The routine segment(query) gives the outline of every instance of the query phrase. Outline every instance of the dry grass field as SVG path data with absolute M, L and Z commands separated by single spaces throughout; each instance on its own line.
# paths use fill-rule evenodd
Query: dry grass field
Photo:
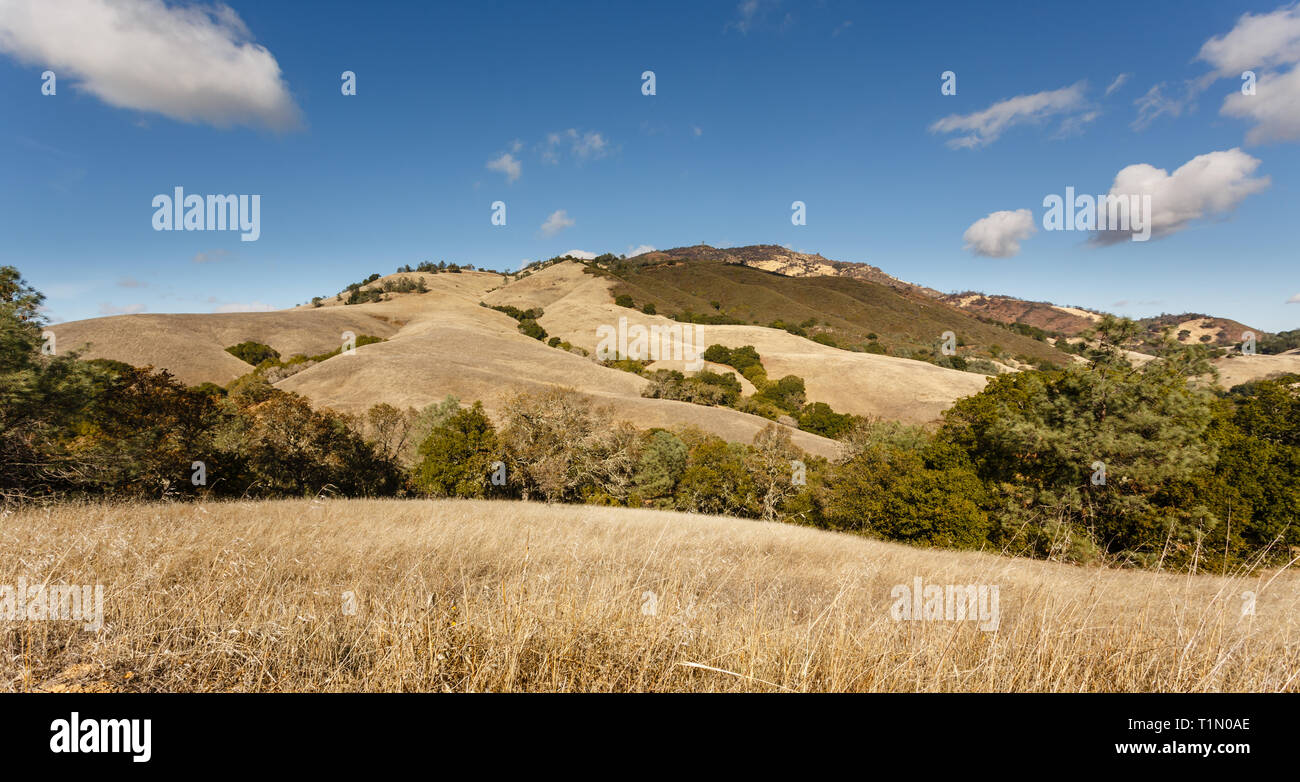
M 788 525 L 664 512 L 508 502 L 292 500 L 219 504 L 66 505 L 18 510 L 0 522 L 0 584 L 39 581 L 105 585 L 105 629 L 95 634 L 70 621 L 1 621 L 0 691 L 1291 691 L 1300 689 L 1300 582 L 1291 571 L 1249 573 L 1234 578 L 1081 568 L 982 553 L 925 550 Z M 927 584 L 997 585 L 1000 617 L 996 631 L 983 631 L 970 621 L 895 621 L 890 590 L 917 577 Z M 1243 614 L 1243 591 L 1257 594 L 1254 614 Z

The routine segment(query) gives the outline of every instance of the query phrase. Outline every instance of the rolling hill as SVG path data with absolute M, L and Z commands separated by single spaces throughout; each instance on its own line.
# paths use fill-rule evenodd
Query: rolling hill
M 1007 324 L 1017 323 L 1069 336 L 1075 336 L 1093 327 L 1101 317 L 1101 313 L 1072 307 L 1062 307 L 1046 302 L 1028 301 L 1008 296 L 990 295 L 970 291 L 943 296 L 943 301 L 983 318 Z
M 478 399 L 495 416 L 516 392 L 572 386 L 640 428 L 694 426 L 734 441 L 748 441 L 770 421 L 737 410 L 641 396 L 650 380 L 597 362 L 598 329 L 617 325 L 682 328 L 693 319 L 697 346 L 755 347 L 771 379 L 793 374 L 805 380 L 808 401 L 826 402 L 837 411 L 918 424 L 933 423 L 954 400 L 981 391 L 988 377 L 899 356 L 932 358 L 942 332 L 954 331 L 962 356 L 998 355 L 1001 372 L 1043 361 L 1062 364 L 1075 359 L 1047 343 L 987 322 L 910 284 L 873 281 L 871 272 L 814 274 L 820 259 L 768 246 L 724 249 L 703 246 L 651 253 L 601 266 L 572 260 L 541 264 L 515 276 L 491 272 L 406 272 L 379 277 L 361 287 L 374 301 L 348 305 L 343 294 L 277 312 L 206 314 L 139 314 L 99 318 L 53 325 L 58 349 L 168 370 L 189 385 L 210 382 L 223 385 L 253 369 L 225 349 L 247 340 L 269 345 L 283 356 L 325 354 L 340 347 L 345 332 L 383 339 L 275 379 L 277 386 L 344 413 L 360 414 L 379 402 L 419 408 L 453 394 L 465 403 Z M 1300 368 L 1300 357 L 1289 355 L 1219 358 L 1224 386 Z M 515 318 L 492 307 L 542 310 L 538 322 L 558 348 L 524 334 Z M 795 443 L 810 453 L 833 456 L 839 447 L 831 440 L 793 429 Z M 761 266 L 797 263 L 809 273 L 789 277 Z M 684 369 L 684 362 L 664 358 L 647 368 Z M 420 284 L 425 292 L 394 292 Z M 1044 304 L 1066 317 L 1084 317 Z M 745 394 L 755 388 L 742 379 Z
M 651 303 L 656 312 L 681 319 L 760 326 L 781 325 L 850 349 L 865 349 L 872 344 L 903 357 L 934 355 L 945 331 L 956 335 L 961 355 L 1011 358 L 1026 365 L 1042 362 L 1065 364 L 1070 358 L 1047 343 L 983 321 L 908 284 L 893 279 L 892 285 L 845 273 L 813 273 L 792 277 L 775 270 L 790 261 L 788 249 L 766 246 L 720 249 L 704 245 L 649 253 L 607 265 L 606 270 L 615 279 L 614 294 L 628 296 L 638 308 Z

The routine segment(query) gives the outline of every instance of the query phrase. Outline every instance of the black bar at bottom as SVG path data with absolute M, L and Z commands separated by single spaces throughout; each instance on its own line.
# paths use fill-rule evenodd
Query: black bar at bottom
M 448 763 L 478 762 L 485 771 L 602 768 L 607 772 L 742 767 L 771 772 L 776 764 L 813 765 L 848 762 L 865 774 L 885 771 L 873 758 L 897 758 L 922 767 L 1050 763 L 1055 768 L 1279 762 L 1289 759 L 1295 743 L 1297 696 L 1237 694 L 1160 695 L 930 694 L 824 695 L 679 695 L 81 694 L 0 695 L 0 745 L 6 765 L 20 760 L 34 770 L 115 767 L 125 771 L 192 771 L 256 762 L 256 771 L 362 768 L 378 771 L 394 763 L 415 764 L 435 774 Z M 98 742 L 111 751 L 114 737 L 131 746 L 116 752 L 90 752 Z

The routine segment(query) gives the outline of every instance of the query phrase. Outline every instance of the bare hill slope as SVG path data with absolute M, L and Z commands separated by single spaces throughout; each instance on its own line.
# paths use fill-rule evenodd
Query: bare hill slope
M 224 351 L 226 347 L 249 339 L 271 345 L 285 357 L 296 353 L 315 354 L 338 348 L 342 331 L 385 337 L 387 342 L 359 347 L 354 355 L 339 355 L 276 383 L 282 389 L 303 394 L 316 404 L 356 414 L 379 402 L 419 407 L 453 394 L 465 402 L 481 400 L 490 413 L 499 413 L 509 396 L 519 391 L 561 386 L 574 388 L 611 409 L 617 418 L 641 427 L 695 426 L 733 441 L 749 442 L 769 421 L 736 411 L 640 397 L 646 379 L 599 365 L 590 359 L 552 347 L 519 333 L 515 320 L 478 303 L 505 279 L 497 273 L 424 274 L 429 293 L 394 294 L 386 301 L 346 306 L 330 297 L 322 305 L 268 313 L 118 316 L 63 324 L 54 327 L 61 350 L 85 343 L 94 344 L 87 357 L 103 357 L 167 369 L 189 384 L 207 381 L 223 384 L 253 369 Z M 839 450 L 833 441 L 793 429 L 794 443 L 811 453 L 833 457 Z M 534 288 L 548 284 L 548 277 L 534 275 L 512 284 Z M 380 286 L 386 281 L 420 274 L 385 276 L 371 285 Z M 552 283 L 564 287 L 564 279 L 557 277 Z

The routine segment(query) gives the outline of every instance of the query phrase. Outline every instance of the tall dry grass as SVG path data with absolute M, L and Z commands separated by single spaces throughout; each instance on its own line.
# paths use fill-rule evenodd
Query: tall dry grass
M 1296 622 L 1300 582 L 1290 571 L 1229 578 L 1090 569 L 983 554 L 924 550 L 798 527 L 676 513 L 508 502 L 328 500 L 205 504 L 72 505 L 22 510 L 0 521 L 0 585 L 28 580 L 105 585 L 106 627 L 97 634 L 69 621 L 0 621 L 0 689 L 183 691 L 1255 691 L 1295 690 L 1300 676 L 1300 637 Z M 926 582 L 998 585 L 1000 628 L 984 633 L 971 622 L 893 620 L 891 589 L 920 575 Z M 1257 592 L 1256 613 L 1242 616 L 1243 591 Z M 345 613 L 345 591 L 355 594 L 356 614 Z

